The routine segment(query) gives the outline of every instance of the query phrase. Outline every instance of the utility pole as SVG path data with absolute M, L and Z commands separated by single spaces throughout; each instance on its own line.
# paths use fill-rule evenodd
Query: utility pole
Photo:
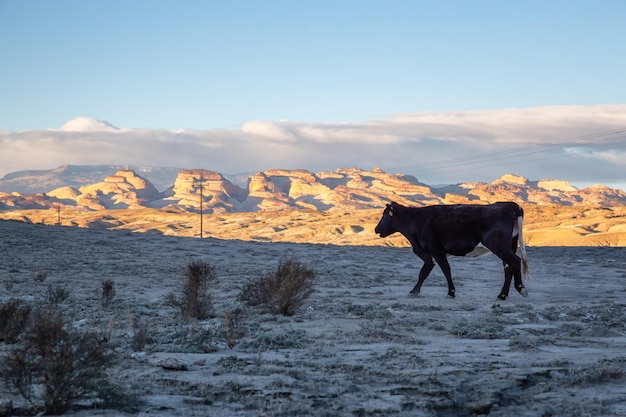
M 61 224 L 61 220 L 60 213 L 61 209 L 60 205 L 57 205 L 57 225 L 60 226 Z
M 200 179 L 200 239 L 204 238 L 203 237 L 203 174 L 201 174 Z

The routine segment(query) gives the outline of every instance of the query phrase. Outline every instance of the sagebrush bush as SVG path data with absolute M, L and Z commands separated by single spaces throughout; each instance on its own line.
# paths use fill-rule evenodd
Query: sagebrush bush
M 301 306 L 305 299 L 309 297 L 314 290 L 314 272 L 294 256 L 282 259 L 275 271 L 246 283 L 239 294 L 239 300 L 251 306 L 263 305 L 269 307 L 272 312 L 288 316 L 295 314 L 296 310 Z
M 150 332 L 151 328 L 148 324 L 133 317 L 131 321 L 131 328 L 132 332 L 131 347 L 134 351 L 140 351 L 144 349 L 147 344 L 153 343 L 154 339 Z
M 9 344 L 15 343 L 22 332 L 26 329 L 31 313 L 31 308 L 29 304 L 22 300 L 18 299 L 12 299 L 0 305 L 0 341 Z
M 105 380 L 105 370 L 112 364 L 113 358 L 112 354 L 93 333 L 83 334 L 68 330 L 60 313 L 56 311 L 37 310 L 33 314 L 32 320 L 20 344 L 13 349 L 3 361 L 4 377 L 6 385 L 22 396 L 35 407 L 42 410 L 46 414 L 60 414 L 70 409 L 76 400 L 96 395 L 95 388 Z
M 59 304 L 68 299 L 71 293 L 65 286 L 55 285 L 49 284 L 47 292 L 47 302 L 51 305 L 55 306 Z
M 48 275 L 48 272 L 45 270 L 37 270 L 36 272 L 35 270 L 32 274 L 33 279 L 37 282 L 41 282 L 45 281 Z
M 168 295 L 168 303 L 179 308 L 184 321 L 193 318 L 202 320 L 211 317 L 213 313 L 213 308 L 209 291 L 209 285 L 216 280 L 215 268 L 207 262 L 199 261 L 194 261 L 186 266 L 182 279 L 182 293 L 180 298 L 173 293 Z
M 218 332 L 221 337 L 225 339 L 228 347 L 233 348 L 245 334 L 245 328 L 244 324 L 246 319 L 245 312 L 241 309 L 233 309 L 235 310 L 228 311 L 223 314 L 223 323 L 219 328 Z
M 105 307 L 109 306 L 116 294 L 115 285 L 113 280 L 103 280 L 102 283 L 101 306 Z

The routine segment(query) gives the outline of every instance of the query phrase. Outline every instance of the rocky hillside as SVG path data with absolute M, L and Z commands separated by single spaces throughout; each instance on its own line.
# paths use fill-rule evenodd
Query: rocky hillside
M 626 193 L 618 189 L 614 189 L 601 185 L 597 185 L 579 190 L 566 181 L 562 180 L 548 180 L 530 181 L 523 177 L 507 174 L 491 183 L 466 183 L 439 189 L 439 193 L 444 193 L 450 200 L 461 194 L 469 201 L 485 201 L 492 202 L 498 200 L 508 200 L 527 204 L 572 206 L 577 204 L 599 206 L 619 206 L 626 205 Z
M 197 169 L 179 171 L 173 185 L 161 192 L 149 181 L 133 170 L 121 169 L 97 182 L 77 187 L 67 184 L 44 193 L 24 194 L 17 192 L 0 192 L 0 211 L 59 209 L 77 211 L 156 208 L 184 212 L 229 213 L 304 209 L 324 212 L 332 210 L 358 210 L 380 208 L 392 200 L 407 205 L 420 206 L 434 204 L 465 203 L 486 203 L 509 200 L 523 204 L 572 206 L 577 205 L 611 207 L 626 206 L 626 192 L 599 185 L 579 190 L 564 180 L 545 180 L 531 181 L 523 177 L 507 174 L 491 183 L 466 183 L 437 188 L 421 183 L 413 176 L 401 174 L 390 174 L 377 169 L 369 171 L 356 168 L 342 168 L 335 171 L 313 173 L 305 170 L 269 170 L 249 176 L 246 187 L 239 187 L 218 172 Z
M 45 170 L 31 170 L 14 172 L 7 174 L 0 179 L 0 192 L 16 192 L 27 195 L 42 193 L 47 193 L 54 189 L 66 186 L 77 188 L 102 181 L 106 176 L 113 175 L 120 170 L 132 170 L 148 180 L 159 190 L 164 190 L 171 186 L 180 169 L 176 168 L 140 166 L 134 165 L 127 166 L 113 165 L 64 165 L 53 169 Z

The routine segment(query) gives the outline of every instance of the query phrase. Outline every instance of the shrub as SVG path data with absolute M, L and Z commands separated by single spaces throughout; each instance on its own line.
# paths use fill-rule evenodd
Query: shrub
M 196 321 L 187 323 L 179 327 L 178 334 L 181 352 L 194 353 L 211 353 L 218 350 L 217 333 L 215 327 L 207 323 L 201 323 Z
M 200 319 L 200 320 L 208 318 L 213 314 L 213 308 L 209 291 L 209 284 L 216 280 L 215 268 L 208 263 L 200 261 L 194 261 L 186 266 L 182 281 L 182 294 L 180 299 L 173 293 L 169 294 L 168 299 L 168 303 L 179 308 L 183 319 L 186 320 L 192 318 Z
M 58 285 L 56 287 L 49 283 L 47 295 L 47 300 L 50 305 L 55 305 L 55 306 L 64 301 L 70 296 L 70 291 L 66 287 Z
M 146 345 L 154 342 L 154 340 L 150 333 L 150 328 L 148 324 L 133 317 L 131 320 L 132 337 L 131 342 L 131 348 L 135 351 L 140 351 L 144 349 Z
M 244 322 L 246 318 L 243 309 L 234 309 L 223 314 L 223 324 L 220 326 L 219 331 L 220 336 L 224 338 L 228 347 L 233 348 L 245 334 Z
M 250 350 L 258 352 L 276 349 L 303 349 L 310 341 L 305 331 L 301 329 L 289 329 L 273 332 L 265 332 L 259 335 L 254 339 L 248 339 L 241 344 L 242 349 L 250 351 Z
M 304 301 L 314 290 L 313 279 L 315 273 L 302 263 L 295 257 L 281 259 L 277 268 L 274 272 L 250 281 L 245 284 L 239 295 L 239 300 L 251 306 L 264 305 L 270 308 L 272 312 L 288 316 L 292 316 Z
M 95 392 L 100 402 L 94 405 L 102 408 L 123 410 L 127 412 L 134 414 L 138 412 L 138 408 L 143 402 L 138 395 L 135 388 L 118 385 L 106 380 L 99 384 L 95 388 Z
M 11 344 L 16 342 L 19 336 L 25 329 L 31 314 L 31 308 L 27 303 L 22 300 L 16 299 L 12 299 L 0 305 L 0 342 Z
M 34 271 L 32 274 L 33 279 L 37 282 L 42 282 L 46 280 L 48 273 L 46 270 L 36 270 L 38 271 Z
M 105 381 L 104 371 L 112 363 L 113 357 L 103 346 L 94 334 L 81 334 L 68 330 L 60 313 L 38 310 L 33 315 L 33 319 L 23 338 L 23 343 L 12 350 L 4 360 L 3 366 L 6 385 L 14 390 L 37 408 L 42 408 L 46 414 L 58 414 L 69 410 L 76 400 L 94 395 L 96 387 Z
M 113 280 L 103 280 L 102 282 L 102 286 L 101 305 L 106 308 L 112 301 L 116 293 L 114 282 Z

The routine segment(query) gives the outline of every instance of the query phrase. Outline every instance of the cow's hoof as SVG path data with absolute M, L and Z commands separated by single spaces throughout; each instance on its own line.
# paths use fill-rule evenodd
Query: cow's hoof
M 498 297 L 498 299 L 503 301 L 507 299 L 507 295 L 503 294 L 499 294 L 501 295 L 498 295 L 497 299 Z
M 525 289 L 524 287 L 519 290 L 519 292 L 525 299 L 528 295 L 528 292 L 526 288 Z
M 450 298 L 455 298 L 455 293 L 453 292 L 449 292 L 448 295 Z

